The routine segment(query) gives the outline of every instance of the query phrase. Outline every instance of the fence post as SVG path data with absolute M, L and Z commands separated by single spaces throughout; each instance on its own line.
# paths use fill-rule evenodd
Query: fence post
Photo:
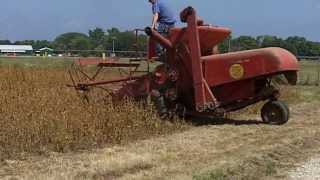
M 317 77 L 317 81 L 316 86 L 319 86 L 320 84 L 320 57 L 319 56 L 318 61 L 317 65 L 318 63 L 318 67 L 317 70 L 318 68 Z

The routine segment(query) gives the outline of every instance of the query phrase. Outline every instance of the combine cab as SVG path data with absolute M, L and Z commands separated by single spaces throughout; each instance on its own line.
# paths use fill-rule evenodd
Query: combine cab
M 297 73 L 299 69 L 296 57 L 286 50 L 279 48 L 268 48 L 222 54 L 218 54 L 214 51 L 215 47 L 230 35 L 231 30 L 227 28 L 215 27 L 207 25 L 196 15 L 196 11 L 190 6 L 181 12 L 181 21 L 188 25 L 183 28 L 177 28 L 171 29 L 168 37 L 164 37 L 157 32 L 150 28 L 146 28 L 145 32 L 149 37 L 148 59 L 152 59 L 157 58 L 155 51 L 156 44 L 160 44 L 164 49 L 162 56 L 163 64 L 156 67 L 153 72 L 149 72 L 149 60 L 148 63 L 148 70 L 142 75 L 137 70 L 140 63 L 119 63 L 115 61 L 83 62 L 78 63 L 84 65 L 93 64 L 99 67 L 97 73 L 92 77 L 87 77 L 86 81 L 80 82 L 73 80 L 73 87 L 78 90 L 86 91 L 95 86 L 104 87 L 116 83 L 123 83 L 116 89 L 111 89 L 111 96 L 116 100 L 120 100 L 126 97 L 130 97 L 137 100 L 143 99 L 150 96 L 154 103 L 161 117 L 166 118 L 174 114 L 181 116 L 188 114 L 219 116 L 225 113 L 238 110 L 261 101 L 267 101 L 261 111 L 262 120 L 267 123 L 276 124 L 285 124 L 289 119 L 289 110 L 286 104 L 278 100 L 280 93 L 278 89 L 272 85 L 271 80 L 273 77 L 281 74 L 285 76 L 290 84 L 295 85 L 297 81 Z M 129 68 L 129 72 L 125 77 L 101 81 L 95 80 L 101 70 L 106 67 Z

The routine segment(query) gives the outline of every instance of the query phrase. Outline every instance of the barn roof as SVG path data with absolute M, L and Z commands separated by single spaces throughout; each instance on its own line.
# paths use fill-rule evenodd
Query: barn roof
M 46 47 L 39 49 L 39 51 L 47 51 L 45 50 L 49 51 L 53 51 L 53 49 Z
M 30 45 L 0 45 L 0 51 L 3 52 L 19 52 L 32 51 L 33 49 L 34 48 Z

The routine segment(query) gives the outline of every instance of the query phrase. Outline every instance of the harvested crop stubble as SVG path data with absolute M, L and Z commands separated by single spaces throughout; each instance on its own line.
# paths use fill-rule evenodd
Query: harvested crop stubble
M 1 67 L 0 70 L 0 139 L 0 158 L 7 158 L 22 152 L 41 153 L 48 151 L 54 151 L 61 152 L 84 149 L 102 146 L 107 144 L 122 143 L 140 138 L 144 138 L 153 135 L 164 134 L 183 129 L 187 126 L 180 122 L 159 121 L 152 108 L 143 108 L 139 105 L 128 101 L 118 106 L 114 106 L 107 100 L 86 104 L 81 101 L 73 89 L 66 87 L 67 81 L 67 76 L 64 70 L 54 69 L 36 69 L 9 67 Z

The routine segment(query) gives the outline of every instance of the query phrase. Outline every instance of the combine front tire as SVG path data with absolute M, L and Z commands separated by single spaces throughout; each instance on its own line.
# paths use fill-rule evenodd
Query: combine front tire
M 282 125 L 288 122 L 289 118 L 289 109 L 287 105 L 284 102 L 280 101 L 270 101 L 264 105 L 261 111 L 261 115 L 263 122 L 268 123 L 274 125 Z

